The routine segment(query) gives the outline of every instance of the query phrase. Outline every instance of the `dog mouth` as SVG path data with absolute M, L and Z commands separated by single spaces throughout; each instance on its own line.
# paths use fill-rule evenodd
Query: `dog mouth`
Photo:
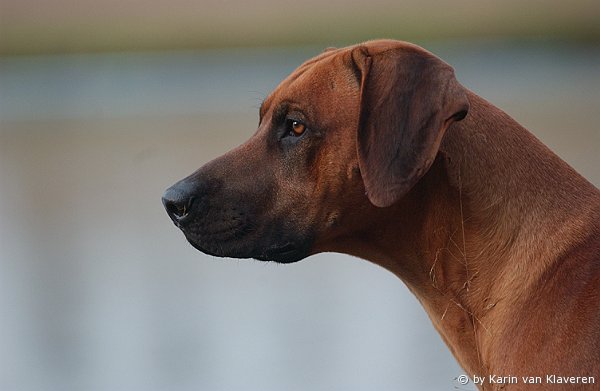
M 271 246 L 267 248 L 262 248 L 257 244 L 251 247 L 243 242 L 239 243 L 224 243 L 212 241 L 206 242 L 192 238 L 186 235 L 186 238 L 191 245 L 198 250 L 208 255 L 220 257 L 246 259 L 252 258 L 264 262 L 272 262 L 286 264 L 297 262 L 309 256 L 308 245 L 301 245 L 294 243 L 288 243 L 278 246 Z
M 311 240 L 297 240 L 291 241 L 275 240 L 271 241 L 262 235 L 258 237 L 253 235 L 239 233 L 236 235 L 229 236 L 227 240 L 220 240 L 216 238 L 193 234 L 185 229 L 181 229 L 189 243 L 198 250 L 204 253 L 212 256 L 243 259 L 252 258 L 260 261 L 286 264 L 300 261 L 310 255 Z
M 180 229 L 190 244 L 199 251 L 212 256 L 232 258 L 252 258 L 262 261 L 281 263 L 293 263 L 301 260 L 309 256 L 313 236 L 283 217 L 269 219 L 260 223 L 265 218 L 261 214 L 238 205 L 227 205 L 216 208 L 206 201 L 202 203 L 196 201 L 188 203 L 176 210 L 168 204 L 166 206 L 173 223 Z

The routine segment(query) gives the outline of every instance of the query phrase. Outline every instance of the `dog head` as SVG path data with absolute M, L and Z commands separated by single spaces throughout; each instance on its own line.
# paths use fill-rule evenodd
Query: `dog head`
M 170 217 L 194 247 L 208 254 L 225 257 L 250 258 L 288 263 L 328 249 L 327 244 L 348 235 L 368 220 L 367 216 L 393 205 L 404 196 L 427 171 L 433 162 L 445 131 L 452 122 L 464 118 L 469 107 L 465 92 L 455 78 L 452 68 L 424 49 L 400 41 L 375 41 L 347 48 L 329 50 L 301 65 L 274 90 L 261 105 L 258 130 L 246 143 L 207 164 L 166 191 L 162 201 Z

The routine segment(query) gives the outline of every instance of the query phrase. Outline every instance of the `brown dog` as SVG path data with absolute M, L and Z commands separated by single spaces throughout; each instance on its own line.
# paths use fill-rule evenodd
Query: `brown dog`
M 245 144 L 215 160 L 167 190 L 163 200 L 169 215 L 194 247 L 206 253 L 224 257 L 252 258 L 289 263 L 319 252 L 332 251 L 353 254 L 385 267 L 403 280 L 424 306 L 437 330 L 468 375 L 483 377 L 483 388 L 546 389 L 553 383 L 573 389 L 600 382 L 600 192 L 510 117 L 457 82 L 451 67 L 420 47 L 397 41 L 375 41 L 346 48 L 329 50 L 299 66 L 262 104 L 258 132 Z M 525 376 L 539 376 L 538 386 L 527 385 Z

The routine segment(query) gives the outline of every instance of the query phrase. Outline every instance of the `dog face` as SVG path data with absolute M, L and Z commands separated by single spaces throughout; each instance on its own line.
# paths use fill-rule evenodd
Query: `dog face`
M 287 263 L 297 261 L 315 252 L 329 250 L 328 244 L 360 227 L 365 216 L 377 209 L 391 205 L 405 194 L 431 165 L 444 130 L 452 120 L 466 115 L 466 103 L 450 104 L 446 101 L 456 88 L 451 68 L 427 52 L 410 44 L 393 41 L 379 41 L 368 44 L 328 51 L 304 63 L 279 85 L 261 106 L 258 130 L 246 143 L 204 166 L 166 191 L 162 201 L 169 215 L 193 246 L 208 254 L 225 257 L 250 258 Z
M 354 132 L 358 122 L 359 83 L 349 64 L 349 52 L 344 55 L 328 52 L 302 65 L 278 86 L 262 104 L 258 129 L 254 136 L 243 145 L 209 163 L 168 190 L 165 196 L 165 205 L 171 217 L 192 245 L 204 252 L 212 255 L 289 262 L 297 261 L 309 255 L 317 236 L 321 236 L 339 222 L 341 211 L 336 207 L 346 198 L 365 198 L 358 170 Z

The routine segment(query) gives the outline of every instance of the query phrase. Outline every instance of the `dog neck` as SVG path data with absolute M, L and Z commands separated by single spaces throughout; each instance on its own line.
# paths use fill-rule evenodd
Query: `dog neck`
M 469 93 L 471 107 L 467 118 L 454 124 L 447 130 L 437 158 L 429 171 L 409 193 L 393 207 L 370 211 L 377 224 L 369 227 L 347 241 L 343 251 L 367 259 L 384 267 L 401 278 L 424 306 L 436 328 L 459 362 L 470 375 L 488 375 L 504 369 L 497 351 L 512 338 L 510 322 L 531 298 L 544 272 L 560 259 L 560 255 L 571 244 L 563 238 L 583 237 L 593 218 L 588 209 L 600 210 L 600 201 L 597 189 L 578 174 L 505 113 L 474 94 Z

